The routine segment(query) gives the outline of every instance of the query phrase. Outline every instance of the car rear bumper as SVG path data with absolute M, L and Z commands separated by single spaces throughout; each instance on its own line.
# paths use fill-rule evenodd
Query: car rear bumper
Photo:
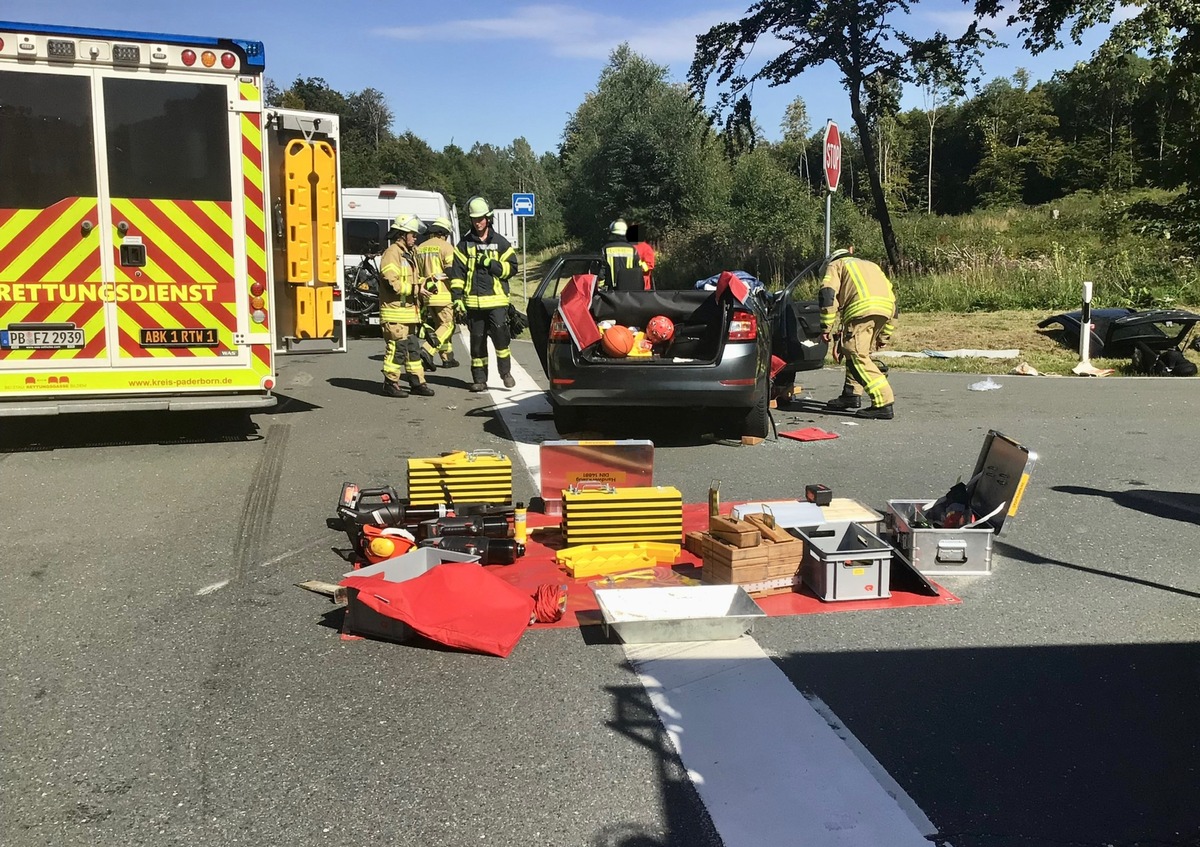
M 627 360 L 607 364 L 575 362 L 570 345 L 550 345 L 548 352 L 550 396 L 557 403 L 564 406 L 712 407 L 745 408 L 753 407 L 760 397 L 762 385 L 757 345 L 752 344 L 728 345 L 717 364 L 675 364 L 663 362 L 635 362 Z

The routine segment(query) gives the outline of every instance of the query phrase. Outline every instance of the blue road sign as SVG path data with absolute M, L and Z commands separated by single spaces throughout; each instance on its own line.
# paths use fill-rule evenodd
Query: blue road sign
M 515 217 L 533 217 L 535 214 L 535 195 L 532 193 L 514 193 L 512 196 L 512 210 Z

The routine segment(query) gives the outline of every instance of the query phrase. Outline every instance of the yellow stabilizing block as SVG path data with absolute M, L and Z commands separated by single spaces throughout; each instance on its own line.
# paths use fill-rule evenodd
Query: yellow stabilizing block
M 671 564 L 680 556 L 680 545 L 654 542 L 634 542 L 585 545 L 578 545 L 558 551 L 555 562 L 577 579 L 631 570 L 650 568 L 659 563 Z

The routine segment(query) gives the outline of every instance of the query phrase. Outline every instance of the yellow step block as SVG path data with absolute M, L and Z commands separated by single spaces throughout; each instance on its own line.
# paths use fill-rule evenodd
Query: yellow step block
M 556 555 L 556 563 L 567 570 L 570 575 L 577 579 L 639 569 L 652 568 L 657 564 L 673 564 L 680 555 L 681 545 L 655 542 L 633 542 L 581 545 L 576 545 L 559 551 Z

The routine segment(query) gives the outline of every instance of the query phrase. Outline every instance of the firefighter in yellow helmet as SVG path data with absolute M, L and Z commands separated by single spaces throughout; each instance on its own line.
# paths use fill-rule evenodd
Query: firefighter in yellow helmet
M 425 285 L 424 320 L 426 328 L 426 336 L 422 346 L 430 358 L 440 357 L 440 366 L 448 368 L 459 367 L 459 362 L 454 358 L 453 345 L 453 334 L 455 322 L 448 272 L 453 263 L 454 249 L 447 239 L 453 228 L 446 217 L 438 217 L 429 224 L 429 236 L 416 249 L 416 257 L 419 273 Z
M 897 310 L 893 286 L 878 264 L 852 256 L 852 248 L 834 250 L 826 262 L 818 298 L 824 339 L 830 342 L 835 322 L 841 318 L 841 344 L 846 373 L 842 396 L 827 402 L 826 407 L 835 410 L 859 409 L 856 417 L 874 419 L 894 419 L 894 395 L 887 378 L 871 357 L 871 353 L 885 346 L 893 333 Z M 861 409 L 861 395 L 865 392 L 873 405 Z
M 640 261 L 635 244 L 631 243 L 627 237 L 628 226 L 622 218 L 610 223 L 608 230 L 608 239 L 601 248 L 601 255 L 604 262 L 604 271 L 607 287 L 611 290 L 644 290 L 644 274 L 647 269 L 645 264 Z
M 456 313 L 465 315 L 470 339 L 472 393 L 486 392 L 489 366 L 487 343 L 490 336 L 495 352 L 499 374 L 506 389 L 514 387 L 515 381 L 511 374 L 510 330 L 508 322 L 509 282 L 517 270 L 516 254 L 511 244 L 491 227 L 492 210 L 484 197 L 476 196 L 468 201 L 467 212 L 472 228 L 457 243 L 450 272 L 452 298 Z
M 380 270 L 386 284 L 380 287 L 380 321 L 385 344 L 383 367 L 385 397 L 404 397 L 410 393 L 422 396 L 433 396 L 434 390 L 426 384 L 420 349 L 421 316 L 420 295 L 421 286 L 414 247 L 418 235 L 425 227 L 416 215 L 402 214 L 397 216 L 389 233 L 389 245 L 380 259 Z M 407 375 L 408 390 L 401 386 L 401 375 Z

